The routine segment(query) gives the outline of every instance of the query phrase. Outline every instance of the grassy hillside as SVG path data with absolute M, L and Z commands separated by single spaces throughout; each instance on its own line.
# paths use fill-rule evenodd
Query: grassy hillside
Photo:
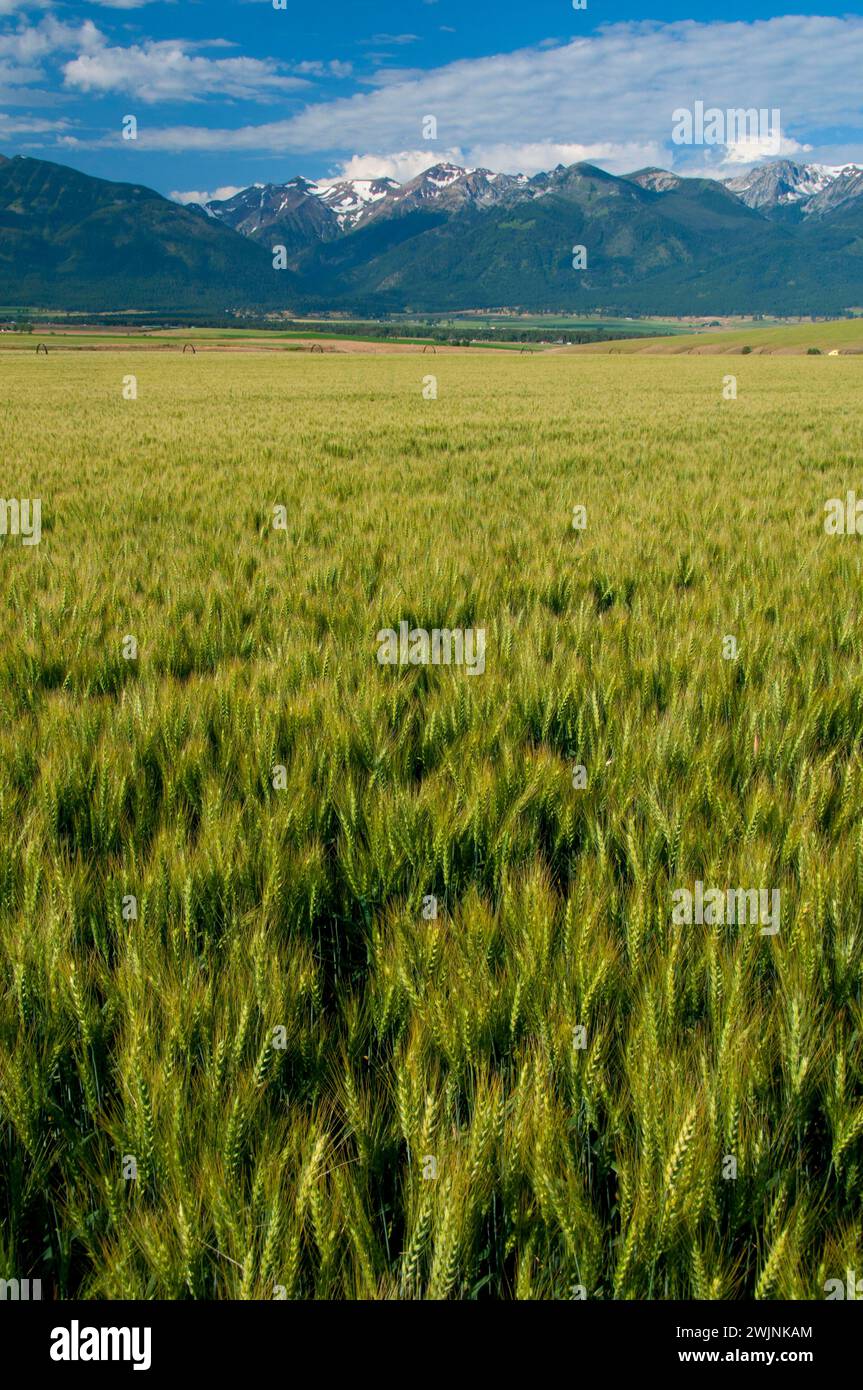
M 600 353 L 660 355 L 713 354 L 740 353 L 749 346 L 753 355 L 804 355 L 816 347 L 823 355 L 835 350 L 844 355 L 863 352 L 863 317 L 825 322 L 793 324 L 767 328 L 757 325 L 714 332 L 629 340 L 605 344 L 588 344 L 555 349 L 563 353 Z
M 54 1295 L 120 1298 L 573 1298 L 823 1298 L 824 1281 L 863 1267 L 859 1194 L 863 1167 L 863 694 L 859 538 L 824 534 L 823 504 L 859 483 L 860 362 L 739 358 L 737 400 L 722 400 L 723 365 L 709 359 L 613 361 L 501 355 L 441 359 L 128 354 L 5 358 L 5 494 L 42 500 L 42 543 L 0 542 L 0 1208 L 0 1275 L 40 1276 Z M 414 626 L 484 628 L 486 670 L 377 664 L 377 633 L 406 619 Z M 674 926 L 671 895 L 699 881 L 780 891 L 781 928 L 771 936 L 748 924 Z M 587 530 L 572 528 L 575 505 L 587 506 Z
M 210 219 L 197 215 L 142 185 L 107 182 L 48 161 L 17 157 L 0 164 L 0 302 L 72 308 L 151 307 L 191 308 L 201 313 L 211 306 L 221 313 L 229 304 L 291 302 L 293 275 L 285 270 L 277 281 L 271 258 L 261 248 Z

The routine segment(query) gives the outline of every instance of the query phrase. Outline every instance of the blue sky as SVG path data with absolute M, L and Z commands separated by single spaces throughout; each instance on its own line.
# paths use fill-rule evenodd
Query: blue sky
M 781 112 L 782 152 L 801 160 L 863 163 L 863 0 L 818 5 L 659 0 L 648 6 L 593 0 L 577 11 L 570 0 L 351 0 L 288 0 L 283 11 L 270 0 L 68 0 L 0 0 L 0 151 L 57 160 L 101 177 L 140 182 L 181 197 L 221 193 L 259 181 L 387 174 L 403 180 L 439 159 L 528 173 L 585 158 L 618 173 L 648 164 L 726 176 L 775 151 L 752 146 L 685 147 L 672 143 L 672 112 L 679 106 L 758 107 Z M 134 114 L 139 138 L 123 140 L 122 120 Z M 423 119 L 436 118 L 437 139 L 424 139 Z

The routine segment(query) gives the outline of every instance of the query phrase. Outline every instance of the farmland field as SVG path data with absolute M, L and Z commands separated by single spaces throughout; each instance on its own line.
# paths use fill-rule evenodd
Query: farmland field
M 703 332 L 650 338 L 643 335 L 639 338 L 559 348 L 554 351 L 580 354 L 592 352 L 654 355 L 697 354 L 728 354 L 791 355 L 836 353 L 841 356 L 863 352 L 863 320 L 859 316 L 854 318 L 765 326 L 759 323 L 726 329 L 719 332 Z
M 0 538 L 0 1212 L 0 1266 L 43 1279 L 58 1298 L 823 1298 L 825 1282 L 863 1268 L 860 1192 L 863 1169 L 863 665 L 860 538 L 824 533 L 824 503 L 860 486 L 861 362 L 853 357 L 542 356 L 126 355 L 121 350 L 42 357 L 9 353 L 0 364 L 3 498 L 41 499 L 41 543 Z M 418 629 L 484 629 L 486 668 L 379 664 L 377 633 L 405 622 Z M 780 891 L 780 928 L 672 921 L 673 893 L 698 883 Z M 737 399 L 722 398 L 727 372 L 737 375 Z

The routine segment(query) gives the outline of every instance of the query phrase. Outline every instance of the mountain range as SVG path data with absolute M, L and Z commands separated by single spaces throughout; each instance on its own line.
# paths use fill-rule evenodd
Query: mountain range
M 618 177 L 585 162 L 528 177 L 438 163 L 403 185 L 390 178 L 257 184 L 226 200 L 182 206 L 139 184 L 110 183 L 44 160 L 0 157 L 0 299 L 7 304 L 98 309 L 136 308 L 209 312 L 240 308 L 305 312 L 327 308 L 359 313 L 432 312 L 471 307 L 665 314 L 836 314 L 863 304 L 863 167 L 772 162 L 725 181 L 680 176 L 654 167 Z M 586 267 L 574 269 L 574 250 L 585 247 Z M 284 247 L 285 269 L 274 270 L 275 247 Z
M 771 218 L 797 222 L 807 218 L 817 219 L 828 216 L 841 206 L 850 204 L 863 195 L 863 165 L 828 166 L 817 164 L 801 164 L 784 160 L 756 168 L 741 176 L 726 180 L 725 185 L 749 206 L 758 209 Z
M 343 180 L 332 183 L 314 183 L 298 177 L 285 184 L 256 184 L 225 200 L 195 206 L 234 229 L 267 243 L 274 232 L 284 231 L 289 238 L 330 240 L 375 220 L 431 208 L 453 213 L 470 206 L 484 208 L 515 200 L 518 195 L 533 196 L 534 181 L 522 175 L 495 174 L 485 170 L 466 170 L 450 164 L 437 164 L 403 186 L 392 178 Z

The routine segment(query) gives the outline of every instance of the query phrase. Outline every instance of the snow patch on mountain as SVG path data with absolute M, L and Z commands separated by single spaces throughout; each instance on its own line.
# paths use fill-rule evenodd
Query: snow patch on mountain
M 350 179 L 331 182 L 321 181 L 308 185 L 309 192 L 334 212 L 342 229 L 348 229 L 360 223 L 371 208 L 396 193 L 401 186 L 391 178 L 374 179 Z

